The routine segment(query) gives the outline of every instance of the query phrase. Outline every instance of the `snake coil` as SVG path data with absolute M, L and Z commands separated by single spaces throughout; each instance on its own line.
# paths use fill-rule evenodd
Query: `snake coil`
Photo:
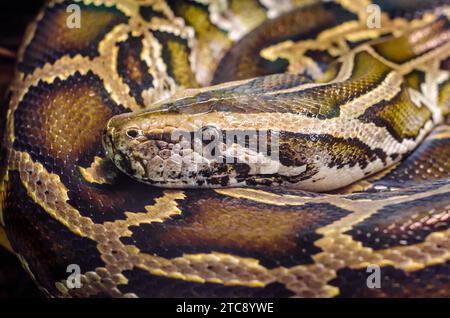
M 20 52 L 15 79 L 11 87 L 2 148 L 5 152 L 0 173 L 0 222 L 16 255 L 45 294 L 57 297 L 111 296 L 116 297 L 218 296 L 225 297 L 341 297 L 450 296 L 450 125 L 446 119 L 450 106 L 450 30 L 448 1 L 295 1 L 236 1 L 91 0 L 65 1 L 50 1 L 29 27 Z M 210 110 L 207 120 L 221 123 L 224 130 L 242 129 L 281 130 L 280 159 L 285 172 L 273 175 L 257 167 L 227 166 L 203 184 L 219 185 L 213 189 L 172 189 L 150 186 L 129 177 L 148 177 L 148 172 L 137 165 L 140 154 L 131 156 L 130 143 L 122 144 L 124 156 L 115 159 L 121 139 L 105 143 L 119 170 L 108 159 L 102 146 L 106 124 L 116 114 L 115 131 L 137 121 L 135 112 L 155 103 L 173 113 L 153 121 L 155 114 L 144 111 L 146 121 L 158 126 Z M 368 289 L 366 268 L 371 264 L 381 268 L 381 288 Z M 67 283 L 67 267 L 74 264 L 81 270 L 81 288 L 70 288 Z M 332 158 L 318 165 L 309 149 L 320 149 L 322 158 Z M 259 187 L 221 188 L 233 181 Z M 159 154 L 169 146 L 153 143 L 151 147 Z M 75 18 L 79 8 L 79 28 L 66 22 Z M 300 182 L 308 185 L 299 189 L 282 185 Z

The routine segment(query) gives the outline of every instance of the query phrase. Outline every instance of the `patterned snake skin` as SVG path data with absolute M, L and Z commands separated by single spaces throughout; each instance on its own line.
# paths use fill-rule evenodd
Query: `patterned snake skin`
M 450 295 L 450 122 L 445 118 L 450 108 L 450 1 L 376 0 L 370 1 L 312 1 L 230 0 L 224 1 L 82 0 L 49 2 L 28 29 L 20 54 L 4 124 L 0 177 L 0 242 L 12 249 L 45 295 L 57 297 L 292 297 L 434 297 Z M 323 120 L 323 133 L 308 141 L 345 160 L 333 163 L 338 172 L 380 160 L 390 167 L 379 172 L 364 170 L 369 177 L 337 190 L 319 193 L 283 187 L 195 189 L 170 189 L 147 185 L 130 178 L 107 159 L 101 143 L 107 122 L 114 115 L 139 110 L 173 94 L 187 95 L 181 88 L 196 88 L 277 73 L 301 74 L 316 83 L 336 81 L 330 94 L 309 93 L 321 106 L 312 120 Z M 342 119 L 351 104 L 364 108 L 353 131 L 330 129 L 329 121 Z M 298 76 L 289 83 L 273 81 L 263 83 L 264 93 L 288 94 L 296 89 Z M 81 269 L 81 287 L 69 288 L 67 267 L 74 263 Z M 368 265 L 381 267 L 380 288 L 368 288 Z M 250 123 L 259 123 L 258 112 L 250 107 L 241 111 Z M 74 4 L 81 8 L 80 28 L 69 27 L 74 15 Z M 369 26 L 375 8 L 382 9 L 379 28 Z M 403 145 L 403 153 L 389 148 L 386 142 L 393 139 L 392 144 Z M 281 125 L 283 115 L 267 122 Z M 285 124 L 300 130 L 302 126 L 285 120 Z M 291 105 L 296 97 L 288 95 L 285 102 Z M 256 84 L 248 89 L 262 89 Z

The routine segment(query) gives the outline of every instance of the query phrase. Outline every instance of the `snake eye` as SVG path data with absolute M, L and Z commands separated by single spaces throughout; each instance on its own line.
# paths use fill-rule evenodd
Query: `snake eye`
M 140 134 L 140 131 L 134 128 L 133 128 L 126 130 L 126 134 L 129 138 L 133 139 L 137 138 Z

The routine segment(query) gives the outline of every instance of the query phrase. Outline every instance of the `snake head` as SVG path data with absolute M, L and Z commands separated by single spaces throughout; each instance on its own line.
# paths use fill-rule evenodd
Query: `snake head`
M 233 112 L 219 111 L 212 109 L 205 103 L 191 104 L 192 99 L 183 99 L 181 106 L 173 107 L 173 100 L 163 103 L 156 109 L 118 115 L 111 118 L 108 123 L 103 138 L 103 143 L 106 154 L 122 172 L 139 181 L 153 185 L 172 188 L 222 187 L 248 185 L 252 185 L 261 174 L 265 177 L 257 179 L 264 184 L 270 183 L 280 167 L 278 158 L 274 158 L 278 153 L 274 148 L 275 138 L 270 131 L 263 131 L 253 128 L 248 128 L 249 124 L 235 117 Z M 267 146 L 270 141 L 272 148 Z
M 307 89 L 291 94 L 288 99 L 282 94 L 266 92 L 266 86 L 280 85 L 289 79 L 290 85 L 303 83 L 303 79 L 283 76 L 270 76 L 232 83 L 228 83 L 199 90 L 183 91 L 182 96 L 173 96 L 142 111 L 115 116 L 108 122 L 103 142 L 106 153 L 121 171 L 139 181 L 154 185 L 171 188 L 182 188 L 246 186 L 284 186 L 313 191 L 326 191 L 339 188 L 380 170 L 393 162 L 381 151 L 374 151 L 356 138 L 335 137 L 327 131 L 322 123 L 325 119 L 318 119 L 320 107 L 311 109 L 313 98 Z M 332 95 L 333 87 L 331 86 L 320 92 L 321 96 Z

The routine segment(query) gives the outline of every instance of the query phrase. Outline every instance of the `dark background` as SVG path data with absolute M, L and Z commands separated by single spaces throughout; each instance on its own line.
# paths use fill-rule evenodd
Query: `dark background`
M 14 74 L 15 56 L 20 45 L 26 26 L 33 18 L 37 14 L 44 1 L 26 1 L 14 0 L 12 1 L 0 1 L 0 100 L 1 114 L 5 114 L 4 108 L 6 104 L 4 98 L 6 90 Z M 31 297 L 42 297 L 35 285 L 27 275 L 14 255 L 0 247 L 0 298 Z
M 16 53 L 20 44 L 24 31 L 27 25 L 37 13 L 44 1 L 35 0 L 33 1 L 26 1 L 14 0 L 12 1 L 0 1 L 0 92 L 2 99 L 4 95 L 4 92 L 10 81 L 13 75 L 14 63 L 15 62 L 14 55 L 10 55 Z

